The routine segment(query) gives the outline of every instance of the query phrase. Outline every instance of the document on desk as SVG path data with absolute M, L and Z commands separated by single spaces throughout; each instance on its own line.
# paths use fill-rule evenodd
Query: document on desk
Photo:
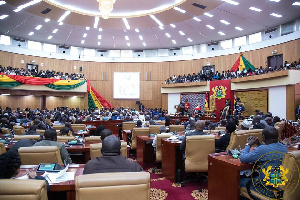
M 69 165 L 67 165 L 64 169 L 57 173 L 45 172 L 43 176 L 47 179 L 49 183 L 57 183 L 61 182 L 74 180 L 75 174 L 75 172 L 67 172 Z

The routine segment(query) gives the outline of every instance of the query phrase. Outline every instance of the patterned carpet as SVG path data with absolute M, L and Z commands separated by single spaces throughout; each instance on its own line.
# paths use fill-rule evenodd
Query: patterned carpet
M 207 200 L 208 198 L 207 182 L 202 183 L 201 188 L 202 186 L 202 190 L 201 194 L 198 190 L 198 186 L 196 182 L 192 182 L 188 183 L 185 184 L 185 188 L 180 186 L 182 185 L 173 183 L 167 179 L 162 175 L 161 170 L 156 170 L 155 173 L 152 173 L 152 168 L 149 168 L 144 170 L 150 172 L 151 183 L 150 184 L 150 200 Z

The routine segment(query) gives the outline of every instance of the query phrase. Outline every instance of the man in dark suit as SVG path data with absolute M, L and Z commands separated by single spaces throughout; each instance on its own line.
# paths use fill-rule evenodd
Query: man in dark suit
M 207 135 L 207 134 L 203 132 L 203 131 L 205 127 L 205 121 L 201 120 L 199 120 L 196 122 L 195 129 L 194 131 L 189 131 L 184 137 L 181 144 L 180 149 L 182 152 L 184 160 L 185 159 L 185 155 L 186 141 L 186 136 L 201 135 Z
M 136 172 L 143 171 L 142 167 L 137 163 L 138 162 L 128 160 L 125 156 L 120 155 L 121 153 L 121 144 L 120 140 L 113 135 L 110 135 L 105 138 L 102 142 L 102 146 L 101 153 L 102 151 L 102 156 L 96 158 L 91 160 L 86 163 L 84 169 L 83 174 L 103 173 L 112 172 Z

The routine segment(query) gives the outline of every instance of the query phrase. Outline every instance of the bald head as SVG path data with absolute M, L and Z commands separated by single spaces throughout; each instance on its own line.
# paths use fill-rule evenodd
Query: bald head
M 113 156 L 120 155 L 121 146 L 121 142 L 120 141 L 116 136 L 112 135 L 108 136 L 102 141 L 102 147 L 101 151 L 104 157 L 105 156 Z
M 203 120 L 199 120 L 196 122 L 195 129 L 198 130 L 203 131 L 205 128 L 205 121 Z

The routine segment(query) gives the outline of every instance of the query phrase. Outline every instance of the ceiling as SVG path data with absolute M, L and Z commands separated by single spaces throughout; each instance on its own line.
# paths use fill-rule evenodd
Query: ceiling
M 0 20 L 0 34 L 8 35 L 13 37 L 53 44 L 71 46 L 100 49 L 134 49 L 132 50 L 171 48 L 207 43 L 213 41 L 219 41 L 246 35 L 260 31 L 266 30 L 293 20 L 300 18 L 300 5 L 291 5 L 298 0 L 233 0 L 239 5 L 234 5 L 225 0 L 116 0 L 110 19 L 104 19 L 100 17 L 99 21 L 94 29 L 95 17 L 101 16 L 98 6 L 97 0 L 35 0 L 36 4 L 27 7 L 17 12 L 13 11 L 19 6 L 32 1 L 33 0 L 7 0 L 5 1 L 0 1 L 0 18 L 4 15 L 9 15 L 5 18 Z M 72 12 L 63 20 L 63 24 L 59 25 L 58 19 L 68 10 Z M 150 15 L 155 16 L 163 25 L 161 27 Z M 261 12 L 254 11 L 249 9 L 251 7 L 261 8 Z M 126 28 L 123 18 L 127 19 L 130 29 Z M 40 13 L 48 8 L 52 10 L 46 14 Z M 280 14 L 283 17 L 277 17 L 270 15 L 272 13 Z M 226 25 L 219 20 L 225 20 L 231 24 Z M 202 8 L 191 5 L 194 3 L 200 4 Z M 185 13 L 180 12 L 177 8 L 184 9 Z M 43 26 L 38 30 L 34 29 L 39 25 Z M 203 13 L 208 13 L 212 15 L 211 18 Z M 211 25 L 215 29 L 210 29 L 207 25 Z M 237 30 L 236 27 L 242 28 L 244 30 Z M 50 21 L 44 22 L 47 17 Z M 29 36 L 30 31 L 35 33 Z M 124 38 L 128 35 L 128 41 Z M 176 25 L 173 28 L 170 24 Z M 56 33 L 52 32 L 57 29 Z M 90 27 L 88 31 L 86 27 Z M 200 20 L 195 20 L 195 17 Z M 165 34 L 168 33 L 170 37 Z

